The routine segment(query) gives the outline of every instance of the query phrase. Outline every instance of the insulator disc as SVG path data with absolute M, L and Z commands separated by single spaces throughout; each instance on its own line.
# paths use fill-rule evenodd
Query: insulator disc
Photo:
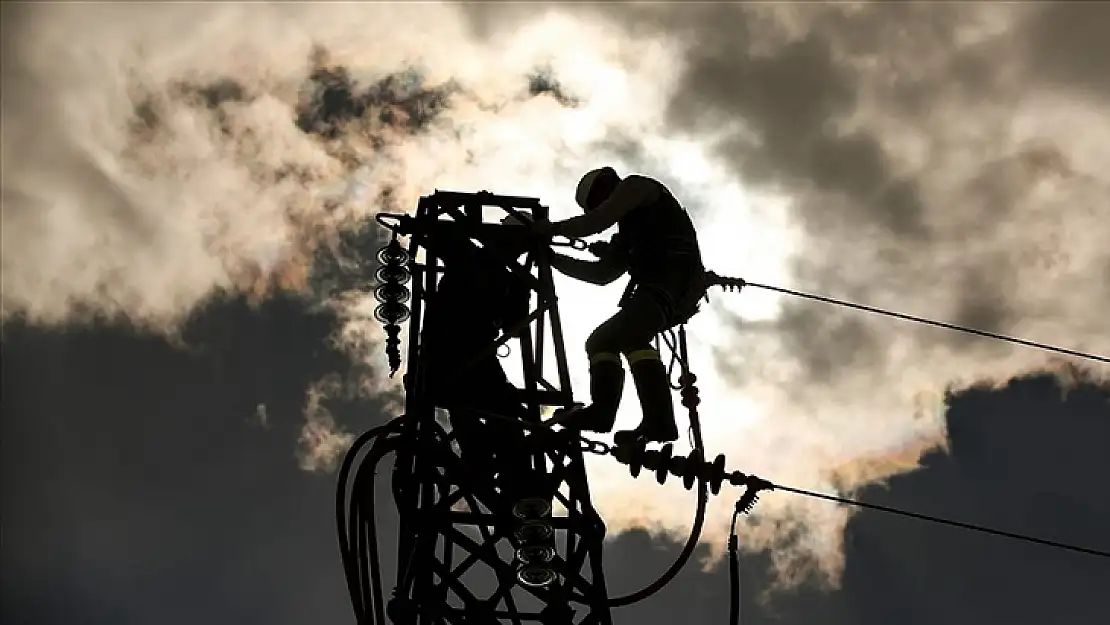
M 411 278 L 411 274 L 406 266 L 401 265 L 397 266 L 386 265 L 382 265 L 375 271 L 375 277 L 379 283 L 387 283 L 406 284 Z
M 411 294 L 410 290 L 402 284 L 391 282 L 379 285 L 375 290 L 374 294 L 377 301 L 381 303 L 393 302 L 403 304 L 407 302 L 410 298 Z
M 555 581 L 556 577 L 555 571 L 546 565 L 524 565 L 517 573 L 518 580 L 524 585 L 531 587 L 544 587 L 549 585 Z
M 388 302 L 390 303 L 384 303 L 375 308 L 374 315 L 379 322 L 385 324 L 401 324 L 409 318 L 410 310 L 406 305 L 398 303 Z
M 535 497 L 520 500 L 513 505 L 513 515 L 522 520 L 538 519 L 548 514 L 551 510 L 551 505 L 546 499 Z
M 548 539 L 553 534 L 554 530 L 550 524 L 540 521 L 528 521 L 515 530 L 515 536 L 521 543 L 532 544 Z
M 546 563 L 554 559 L 555 552 L 552 547 L 543 545 L 528 545 L 522 547 L 515 552 L 517 557 L 523 564 Z
M 379 250 L 377 255 L 379 262 L 384 265 L 395 264 L 393 265 L 407 263 L 409 259 L 409 254 L 398 242 L 394 241 Z

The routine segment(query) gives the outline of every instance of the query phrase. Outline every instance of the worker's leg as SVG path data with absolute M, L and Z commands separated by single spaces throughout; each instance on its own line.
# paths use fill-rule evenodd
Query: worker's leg
M 606 433 L 612 430 L 619 405 L 622 398 L 625 380 L 625 371 L 619 353 L 605 351 L 589 355 L 590 388 L 591 404 L 578 419 L 584 429 L 602 433 Z
M 590 392 L 591 404 L 587 406 L 576 405 L 556 412 L 548 424 L 557 424 L 569 429 L 584 430 L 602 433 L 606 433 L 612 430 L 623 392 L 625 377 L 625 371 L 618 352 L 601 352 L 589 354 Z
M 665 367 L 657 350 L 646 342 L 641 348 L 626 352 L 643 415 L 641 423 L 633 430 L 618 432 L 614 441 L 621 443 L 622 439 L 639 438 L 655 442 L 669 442 L 678 439 L 678 431 L 676 425 L 670 384 Z
M 642 422 L 635 429 L 616 433 L 613 440 L 618 444 L 628 443 L 638 439 L 655 442 L 669 442 L 678 439 L 671 388 L 666 369 L 657 350 L 653 348 L 647 342 L 635 349 L 623 352 L 629 361 L 643 413 Z M 700 264 L 689 266 L 683 263 L 675 263 L 668 275 L 664 276 L 653 286 L 639 289 L 634 298 L 654 301 L 667 321 L 659 323 L 656 333 L 685 321 L 697 311 L 697 302 L 704 293 L 703 274 Z
M 620 354 L 636 351 L 641 346 L 648 345 L 657 333 L 665 328 L 666 316 L 664 310 L 653 297 L 637 295 L 622 309 L 593 332 L 586 342 L 586 349 L 590 364 L 591 392 L 591 405 L 580 410 L 556 415 L 554 421 L 569 428 L 605 433 L 612 430 L 623 391 L 625 374 Z

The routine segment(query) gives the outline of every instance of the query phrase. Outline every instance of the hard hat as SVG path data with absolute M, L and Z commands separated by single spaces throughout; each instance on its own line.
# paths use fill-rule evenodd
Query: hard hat
M 607 166 L 601 168 L 595 169 L 588 172 L 583 176 L 577 186 L 575 198 L 578 205 L 584 210 L 588 210 L 588 200 L 590 195 L 598 181 L 609 177 L 616 178 L 618 177 L 614 169 Z

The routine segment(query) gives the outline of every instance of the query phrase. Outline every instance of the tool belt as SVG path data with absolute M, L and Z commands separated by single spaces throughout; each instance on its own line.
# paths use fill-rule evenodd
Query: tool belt
M 703 267 L 683 281 L 685 287 L 680 290 L 649 282 L 643 284 L 634 279 L 630 280 L 617 306 L 622 308 L 629 304 L 634 295 L 639 292 L 649 292 L 664 310 L 669 328 L 685 323 L 700 311 L 700 302 L 705 296 L 710 285 L 709 278 Z

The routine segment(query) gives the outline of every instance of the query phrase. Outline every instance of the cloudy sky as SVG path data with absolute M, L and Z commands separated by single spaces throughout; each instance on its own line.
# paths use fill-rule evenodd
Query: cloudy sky
M 388 418 L 393 401 L 357 255 L 379 244 L 367 221 L 377 210 L 408 210 L 417 196 L 442 187 L 541 197 L 558 217 L 573 215 L 572 187 L 583 170 L 604 163 L 656 177 L 670 186 L 695 216 L 710 267 L 725 273 L 1097 353 L 1110 353 L 1110 219 L 1104 163 L 1110 154 L 1110 83 L 1104 73 L 1110 15 L 1101 5 L 974 4 L 882 5 L 521 5 L 96 4 L 4 5 L 2 17 L 4 606 L 24 622 L 320 621 L 350 618 L 332 532 L 333 463 L 350 436 Z M 752 292 L 719 296 L 691 325 L 707 440 L 736 467 L 790 485 L 839 492 L 1107 549 L 1110 497 L 1101 494 L 1110 411 L 1106 368 L 1059 361 L 1039 352 Z M 773 494 L 742 529 L 746 622 L 1044 622 L 1095 623 L 1110 568 L 1104 561 L 974 536 Z M 628 477 L 611 463 L 593 463 L 590 474 L 599 509 L 616 537 L 606 552 L 613 592 L 634 589 L 652 567 L 664 569 L 693 514 L 690 492 Z M 732 501 L 729 492 L 710 508 L 703 557 L 655 600 L 617 613 L 617 622 L 710 622 L 727 614 L 727 579 L 718 563 Z M 570 354 L 608 311 L 566 305 Z M 615 303 L 620 287 L 598 289 L 559 280 L 563 302 L 596 296 Z M 619 426 L 635 422 L 635 406 L 628 405 Z M 586 367 L 573 362 L 578 395 Z

